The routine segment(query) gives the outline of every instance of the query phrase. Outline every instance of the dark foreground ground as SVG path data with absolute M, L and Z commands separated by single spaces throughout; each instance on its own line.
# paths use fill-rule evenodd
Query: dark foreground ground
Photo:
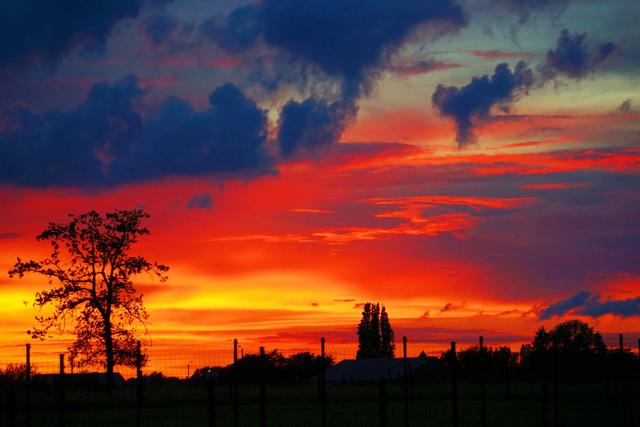
M 558 384 L 557 409 L 553 384 L 548 386 L 547 425 L 544 419 L 544 396 L 542 384 L 537 382 L 511 384 L 509 396 L 505 384 L 488 384 L 486 390 L 487 426 L 555 426 L 556 417 L 560 426 L 625 426 L 631 415 L 633 426 L 640 426 L 640 384 L 633 384 L 630 392 L 617 384 Z M 215 392 L 216 424 L 209 424 L 206 391 L 204 387 L 181 383 L 145 388 L 141 421 L 143 426 L 233 426 L 233 408 L 229 387 L 220 385 Z M 108 397 L 102 392 L 89 392 L 82 390 L 65 390 L 64 426 L 136 426 L 136 390 L 125 388 Z M 380 426 L 381 399 L 379 384 L 327 384 L 327 426 Z M 321 426 L 321 409 L 317 385 L 293 385 L 289 386 L 271 386 L 266 389 L 266 421 L 268 426 Z M 409 403 L 409 426 L 452 426 L 452 402 L 450 384 L 436 385 L 415 385 Z M 53 390 L 32 390 L 32 426 L 60 426 L 59 398 Z M 459 426 L 481 426 L 480 388 L 478 384 L 461 384 L 459 388 Z M 244 386 L 239 389 L 239 426 L 260 426 L 261 411 L 258 386 Z M 404 426 L 404 389 L 402 383 L 386 385 L 386 426 Z M 26 425 L 23 391 L 18 391 L 15 404 L 7 408 L 5 392 L 1 425 L 8 426 L 7 411 L 14 411 L 16 427 Z

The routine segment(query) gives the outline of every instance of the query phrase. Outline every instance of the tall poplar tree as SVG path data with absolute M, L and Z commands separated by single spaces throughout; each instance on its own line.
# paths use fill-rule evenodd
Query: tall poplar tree
M 358 334 L 359 344 L 356 359 L 379 358 L 393 358 L 395 349 L 394 338 L 394 333 L 390 324 L 388 315 L 384 306 L 367 302 L 363 307 L 362 317 L 358 327 Z

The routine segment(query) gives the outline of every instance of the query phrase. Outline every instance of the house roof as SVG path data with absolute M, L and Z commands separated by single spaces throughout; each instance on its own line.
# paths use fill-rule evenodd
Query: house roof
M 404 378 L 404 359 L 400 358 L 392 359 L 383 358 L 385 359 L 346 359 L 327 369 L 326 374 L 326 380 L 329 382 L 352 381 L 376 381 L 382 378 L 389 380 Z M 419 358 L 407 358 L 410 370 L 414 370 L 426 363 L 427 359 L 418 357 Z

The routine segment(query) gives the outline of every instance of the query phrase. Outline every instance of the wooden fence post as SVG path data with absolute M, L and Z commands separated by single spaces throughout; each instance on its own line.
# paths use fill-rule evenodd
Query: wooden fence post
M 387 394 L 385 377 L 381 376 L 379 387 L 379 427 L 387 427 Z
M 451 373 L 451 388 L 452 410 L 452 423 L 453 427 L 459 427 L 459 400 L 458 402 L 459 395 L 458 390 L 457 367 L 457 363 L 456 344 L 454 340 L 451 343 L 450 355 Z
M 559 352 L 556 346 L 554 344 L 553 349 L 553 390 L 554 410 L 553 414 L 554 422 L 554 426 L 558 427 L 560 422 L 559 417 Z
M 404 384 L 404 426 L 409 427 L 409 374 L 407 352 L 407 337 L 403 335 L 403 366 L 404 376 L 403 380 Z
M 486 427 L 487 425 L 486 411 L 485 378 L 485 372 L 486 358 L 484 346 L 484 340 L 482 335 L 479 338 L 480 362 L 480 389 L 481 411 L 481 426 Z
M 261 427 L 266 427 L 267 423 L 266 418 L 266 392 L 265 375 L 266 359 L 265 354 L 264 347 L 260 347 L 260 409 Z
M 541 407 L 542 413 L 541 412 L 542 427 L 549 427 L 548 408 L 548 360 L 548 355 L 543 355 L 544 359 L 544 363 L 542 375 L 542 380 Z
M 141 342 L 138 340 L 136 344 L 136 426 L 141 427 L 142 423 L 142 416 L 143 394 L 143 384 L 142 367 L 142 363 Z
M 58 389 L 58 427 L 65 427 L 65 383 L 64 360 L 64 354 L 59 354 L 59 366 Z
M 238 340 L 234 338 L 233 345 L 233 385 L 232 394 L 233 416 L 233 426 L 238 427 L 239 421 L 238 393 Z
M 28 342 L 26 345 L 26 358 L 25 387 L 25 400 L 26 422 L 26 426 L 29 427 L 31 426 L 31 410 L 32 412 L 31 405 L 31 346 Z
M 215 400 L 215 379 L 211 371 L 209 371 L 206 379 L 207 395 L 208 424 L 209 427 L 217 427 L 216 401 Z
M 623 413 L 624 425 L 631 427 L 633 424 L 632 418 L 633 409 L 632 411 L 631 383 L 625 375 L 625 364 L 624 345 L 623 334 L 619 334 L 619 344 L 620 366 L 620 387 L 622 395 Z
M 508 401 L 511 400 L 511 379 L 510 364 L 510 360 L 508 357 L 505 364 L 505 382 L 506 394 L 506 398 Z
M 321 336 L 321 367 L 319 379 L 320 383 L 320 393 L 321 415 L 321 427 L 327 427 L 327 413 L 326 390 L 326 371 L 325 338 Z
M 17 400 L 16 391 L 11 383 L 5 393 L 5 402 L 2 402 L 6 405 L 5 409 L 6 413 L 5 412 L 6 427 L 16 427 L 16 410 Z

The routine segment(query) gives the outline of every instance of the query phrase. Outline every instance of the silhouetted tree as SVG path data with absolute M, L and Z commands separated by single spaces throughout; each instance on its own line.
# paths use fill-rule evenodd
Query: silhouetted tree
M 490 379 L 504 379 L 506 371 L 506 369 L 514 369 L 517 365 L 517 355 L 511 352 L 509 347 L 503 346 L 495 348 L 489 347 L 484 347 L 484 354 L 481 353 L 479 346 L 475 346 L 462 350 L 458 354 L 459 364 L 465 378 L 478 380 L 480 372 L 484 372 L 485 378 Z
M 334 361 L 332 356 L 326 354 L 323 362 L 322 356 L 307 352 L 300 352 L 287 357 L 285 363 L 286 373 L 288 377 L 296 381 L 308 380 L 319 374 L 324 364 L 325 369 L 333 365 Z
M 372 352 L 371 309 L 371 303 L 365 303 L 363 308 L 362 317 L 358 327 L 358 336 L 359 344 L 356 357 L 357 359 L 373 357 Z
M 238 360 L 237 373 L 240 383 L 257 383 L 264 362 L 264 374 L 269 383 L 297 382 L 310 380 L 320 372 L 323 362 L 321 356 L 308 352 L 297 353 L 287 357 L 277 350 L 265 353 L 264 360 L 257 354 L 247 354 L 242 358 Z M 202 383 L 215 372 L 216 378 L 222 381 L 231 381 L 233 374 L 233 365 L 219 368 L 207 367 L 195 370 L 191 382 Z M 333 356 L 325 355 L 324 364 L 325 368 L 331 367 L 334 363 Z
M 384 358 L 394 358 L 395 354 L 394 333 L 391 327 L 388 315 L 384 306 L 381 308 L 380 319 L 381 343 L 381 356 Z
M 543 327 L 538 329 L 531 345 L 523 346 L 521 350 L 521 365 L 524 370 L 539 371 L 549 370 L 553 363 L 557 363 L 562 367 L 561 372 L 564 376 L 572 376 L 584 378 L 588 373 L 593 373 L 598 370 L 596 364 L 603 362 L 608 351 L 600 333 L 586 323 L 579 320 L 569 320 L 556 325 L 552 330 L 548 331 Z
M 394 334 L 385 308 L 380 309 L 380 304 L 365 303 L 363 309 L 362 318 L 358 326 L 358 333 L 359 345 L 356 357 L 357 359 L 372 358 L 393 358 L 395 346 L 394 341 Z
M 52 288 L 36 293 L 34 306 L 41 308 L 52 304 L 54 310 L 50 315 L 36 316 L 37 327 L 28 332 L 33 338 L 45 340 L 52 329 L 56 329 L 59 334 L 66 332 L 67 325 L 72 325 L 76 339 L 69 349 L 76 366 L 102 365 L 107 371 L 107 391 L 112 390 L 114 366 L 118 365 L 135 366 L 137 329 L 135 325 L 144 327 L 144 321 L 149 317 L 143 305 L 142 295 L 136 292 L 131 277 L 144 272 L 156 275 L 163 283 L 167 278 L 168 267 L 129 253 L 139 237 L 149 234 L 149 230 L 141 222 L 149 216 L 140 209 L 114 211 L 103 216 L 93 211 L 76 216 L 71 214 L 69 223 L 50 223 L 36 239 L 40 241 L 49 241 L 52 247 L 52 255 L 39 261 L 23 261 L 19 258 L 9 273 L 11 277 L 15 275 L 21 278 L 27 273 L 35 273 L 47 277 Z
M 21 382 L 25 381 L 26 377 L 27 369 L 25 364 L 11 364 L 11 363 L 6 366 L 4 370 L 0 368 L 0 382 L 3 380 L 9 382 Z M 31 375 L 36 375 L 36 367 L 31 363 L 30 370 Z

